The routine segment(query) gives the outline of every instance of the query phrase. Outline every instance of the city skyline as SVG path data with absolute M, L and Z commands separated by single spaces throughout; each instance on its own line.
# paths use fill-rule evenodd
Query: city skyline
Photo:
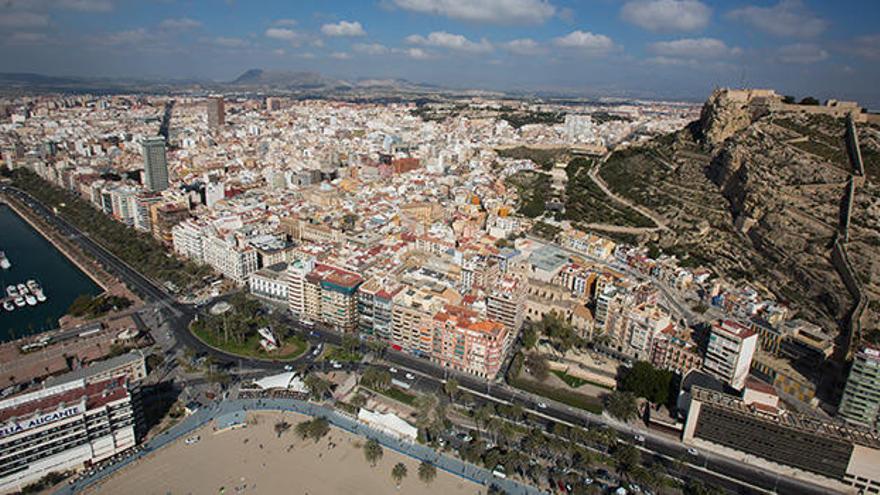
M 784 94 L 858 100 L 872 108 L 880 105 L 880 93 L 871 83 L 880 75 L 874 63 L 880 56 L 880 37 L 871 25 L 878 7 L 862 0 L 849 1 L 848 8 L 811 1 L 783 0 L 778 2 L 671 0 L 604 1 L 581 5 L 571 1 L 495 0 L 474 4 L 457 0 L 385 0 L 378 2 L 301 3 L 263 2 L 260 9 L 240 2 L 157 2 L 134 4 L 112 0 L 46 0 L 37 2 L 8 2 L 0 8 L 1 60 L 7 72 L 34 72 L 52 75 L 189 79 L 230 81 L 249 68 L 290 71 L 313 71 L 339 78 L 400 78 L 450 87 L 532 91 L 561 91 L 590 96 L 606 95 L 701 99 L 716 86 L 774 87 Z

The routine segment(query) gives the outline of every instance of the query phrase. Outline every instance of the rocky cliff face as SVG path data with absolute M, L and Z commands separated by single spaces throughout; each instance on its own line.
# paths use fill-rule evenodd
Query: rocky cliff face
M 672 146 L 660 139 L 637 150 L 628 150 L 626 158 L 606 165 L 615 176 L 614 191 L 654 211 L 669 222 L 672 232 L 664 232 L 658 243 L 665 251 L 712 267 L 723 276 L 766 287 L 802 317 L 832 329 L 843 321 L 851 304 L 850 296 L 831 263 L 831 244 L 835 236 L 850 170 L 844 138 L 845 124 L 843 119 L 791 111 L 773 111 L 759 100 L 766 95 L 748 91 L 717 91 L 706 101 L 699 121 L 675 135 Z M 860 129 L 868 176 L 860 190 L 853 216 L 850 245 L 851 261 L 874 300 L 880 291 L 880 250 L 880 162 L 880 138 L 880 128 L 865 126 Z
M 720 89 L 714 91 L 702 108 L 699 127 L 701 131 L 704 142 L 710 146 L 717 146 L 733 135 L 749 126 L 752 120 L 748 104 L 750 100 L 739 93 Z

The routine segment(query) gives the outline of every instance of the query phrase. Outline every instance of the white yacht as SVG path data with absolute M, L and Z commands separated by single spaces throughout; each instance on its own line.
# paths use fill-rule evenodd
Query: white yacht
M 35 295 L 38 302 L 44 302 L 48 299 L 47 298 L 42 290 L 42 289 L 37 288 L 34 292 L 34 296 Z
M 37 303 L 37 299 L 32 295 L 29 294 L 25 296 L 25 298 L 26 304 L 30 306 L 35 306 Z
M 38 284 L 34 279 L 27 280 L 26 285 L 31 292 L 34 292 L 40 288 L 39 284 Z
M 17 297 L 18 293 L 16 288 L 14 285 L 10 285 L 6 287 L 6 293 L 8 297 Z
M 25 284 L 18 284 L 17 287 L 18 293 L 21 297 L 22 296 L 26 295 L 28 292 L 28 290 Z
M 11 264 L 7 257 L 3 251 L 0 251 L 0 268 L 1 268 L 5 270 L 11 268 Z
M 24 298 L 19 296 L 14 299 L 15 306 L 22 307 L 26 305 L 26 302 Z
M 13 303 L 12 302 L 7 300 L 3 304 L 3 308 L 7 311 L 12 312 L 10 311 L 14 311 L 15 307 Z

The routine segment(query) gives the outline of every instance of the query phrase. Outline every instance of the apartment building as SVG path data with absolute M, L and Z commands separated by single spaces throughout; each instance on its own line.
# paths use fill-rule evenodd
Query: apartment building
M 843 395 L 838 411 L 839 416 L 849 422 L 874 428 L 880 423 L 880 346 L 869 344 L 864 346 L 855 356 L 847 380 Z
M 743 389 L 756 350 L 758 337 L 757 333 L 744 325 L 732 320 L 722 320 L 713 324 L 710 331 L 706 351 L 704 356 L 703 369 L 723 382 L 738 390 Z
M 431 360 L 439 365 L 492 380 L 501 369 L 506 355 L 505 343 L 508 341 L 507 328 L 499 322 L 483 319 L 474 311 L 462 307 L 446 306 L 443 310 L 435 313 L 432 323 L 432 339 Z
M 289 299 L 288 290 L 289 286 L 288 273 L 288 264 L 281 262 L 258 270 L 251 274 L 248 279 L 248 287 L 250 292 L 259 297 L 273 301 L 287 304 Z

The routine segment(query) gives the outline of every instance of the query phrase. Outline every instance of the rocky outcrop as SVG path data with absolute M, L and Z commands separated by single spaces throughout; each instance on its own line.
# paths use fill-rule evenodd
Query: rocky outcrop
M 713 147 L 719 145 L 733 135 L 749 126 L 752 121 L 752 116 L 749 106 L 750 98 L 746 92 L 719 89 L 714 91 L 702 108 L 700 120 L 700 128 L 704 144 Z

